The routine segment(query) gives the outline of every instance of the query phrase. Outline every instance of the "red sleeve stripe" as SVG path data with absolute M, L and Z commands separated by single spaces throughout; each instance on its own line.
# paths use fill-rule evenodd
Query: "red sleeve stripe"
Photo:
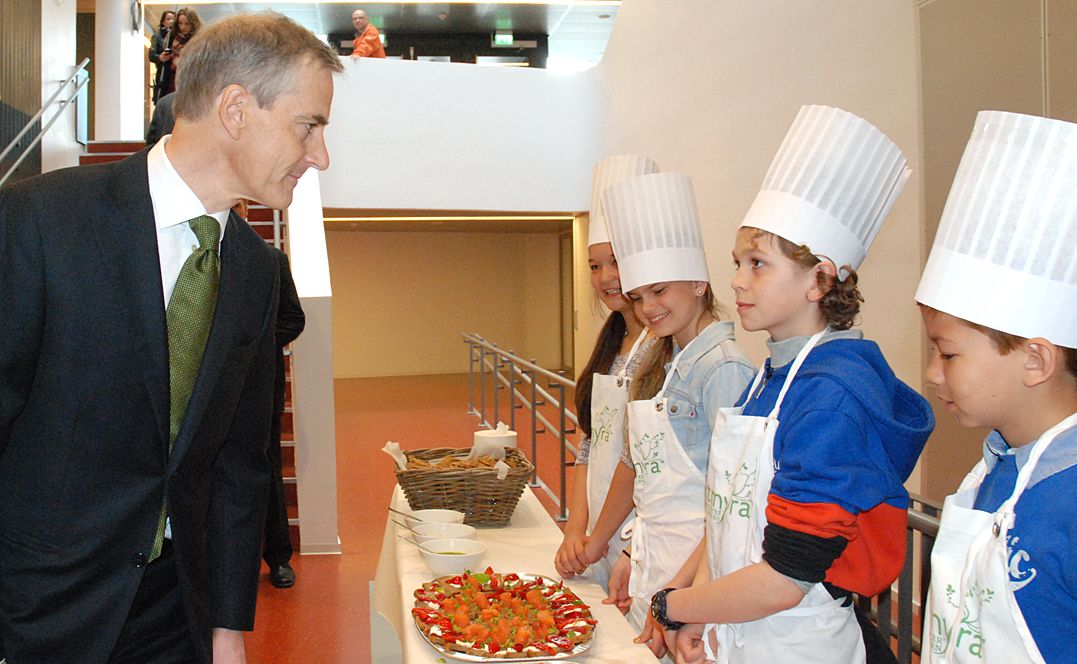
M 857 537 L 857 517 L 837 505 L 829 503 L 796 503 L 772 493 L 768 495 L 768 506 L 766 512 L 768 522 L 787 529 L 823 538 L 830 538 L 839 536 L 851 541 Z
M 836 505 L 827 503 L 796 503 L 771 493 L 768 498 L 767 516 L 768 522 L 788 529 L 823 538 L 839 536 L 849 541 L 848 546 L 827 572 L 826 581 L 844 589 L 867 596 L 873 596 L 890 586 L 900 573 L 905 560 L 905 533 L 907 525 L 907 514 L 905 510 L 884 503 L 855 516 Z

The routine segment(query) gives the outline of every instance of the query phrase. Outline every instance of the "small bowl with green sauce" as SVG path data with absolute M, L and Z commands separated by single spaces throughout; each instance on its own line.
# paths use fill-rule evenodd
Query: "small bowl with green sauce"
M 453 538 L 429 540 L 423 543 L 420 553 L 429 568 L 438 576 L 459 574 L 469 569 L 477 569 L 486 551 L 486 545 L 473 539 Z

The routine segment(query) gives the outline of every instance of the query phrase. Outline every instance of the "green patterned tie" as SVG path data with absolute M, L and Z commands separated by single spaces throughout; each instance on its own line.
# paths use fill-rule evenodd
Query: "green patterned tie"
M 200 244 L 186 260 L 180 272 L 166 310 L 170 383 L 170 420 L 169 453 L 176 439 L 195 384 L 210 331 L 216 306 L 220 271 L 220 258 L 218 252 L 220 224 L 214 217 L 204 215 L 188 221 Z M 168 511 L 167 498 L 163 504 L 153 548 L 149 560 L 155 560 L 161 554 Z

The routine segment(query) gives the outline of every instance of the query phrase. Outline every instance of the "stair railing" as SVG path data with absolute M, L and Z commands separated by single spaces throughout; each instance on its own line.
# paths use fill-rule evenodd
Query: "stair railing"
M 21 151 L 11 167 L 0 177 L 0 187 L 8 180 L 46 133 L 63 113 L 65 109 L 73 103 L 81 91 L 87 84 L 89 80 L 88 75 L 82 75 L 86 66 L 89 62 L 89 58 L 83 58 L 70 77 L 61 82 L 60 86 L 49 98 L 0 154 L 0 164 L 11 153 L 15 150 L 17 145 L 57 100 L 63 92 L 73 85 L 74 89 L 70 97 L 58 101 L 59 107 L 46 123 L 34 136 L 28 145 Z
M 469 350 L 469 414 L 478 416 L 483 427 L 494 428 L 499 421 L 504 421 L 501 415 L 502 392 L 508 391 L 507 415 L 509 428 L 518 432 L 516 411 L 526 407 L 530 412 L 530 460 L 535 466 L 530 483 L 530 487 L 542 489 L 559 509 L 558 521 L 567 521 L 566 470 L 568 453 L 575 457 L 579 451 L 567 438 L 577 430 L 578 418 L 565 403 L 566 390 L 575 389 L 575 381 L 565 376 L 563 372 L 553 372 L 538 365 L 535 359 L 528 360 L 515 354 L 513 350 L 505 351 L 477 334 L 462 333 Z M 539 455 L 538 436 L 548 432 L 559 444 L 559 489 L 556 493 L 538 475 Z M 487 418 L 487 384 L 492 378 L 492 418 Z M 540 410 L 543 406 L 556 410 L 555 424 Z M 480 396 L 476 403 L 476 387 Z

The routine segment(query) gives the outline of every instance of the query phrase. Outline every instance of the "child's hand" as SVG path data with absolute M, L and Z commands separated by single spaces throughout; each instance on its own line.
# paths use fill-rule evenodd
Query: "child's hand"
M 666 652 L 667 648 L 667 644 L 674 645 L 677 632 L 673 631 L 665 632 L 661 626 L 660 627 L 649 614 L 641 632 L 634 642 L 645 644 L 657 658 L 661 658 Z
M 581 534 L 571 534 L 566 532 L 563 541 L 555 555 L 555 567 L 558 573 L 564 578 L 571 578 L 577 574 L 581 574 L 586 570 L 588 563 L 584 562 L 584 549 L 588 538 Z
M 702 639 L 704 627 L 702 624 L 687 624 L 676 632 L 675 648 L 676 654 L 676 661 L 680 664 L 698 664 L 705 661 L 705 651 Z
M 619 556 L 612 569 L 609 581 L 609 593 L 607 598 L 603 600 L 603 604 L 614 604 L 623 614 L 628 611 L 631 605 L 631 599 L 628 593 L 629 582 L 631 573 L 631 562 L 628 556 Z
M 588 538 L 583 550 L 582 559 L 588 564 L 594 563 L 602 559 L 608 553 L 608 542 L 597 541 L 593 538 Z

